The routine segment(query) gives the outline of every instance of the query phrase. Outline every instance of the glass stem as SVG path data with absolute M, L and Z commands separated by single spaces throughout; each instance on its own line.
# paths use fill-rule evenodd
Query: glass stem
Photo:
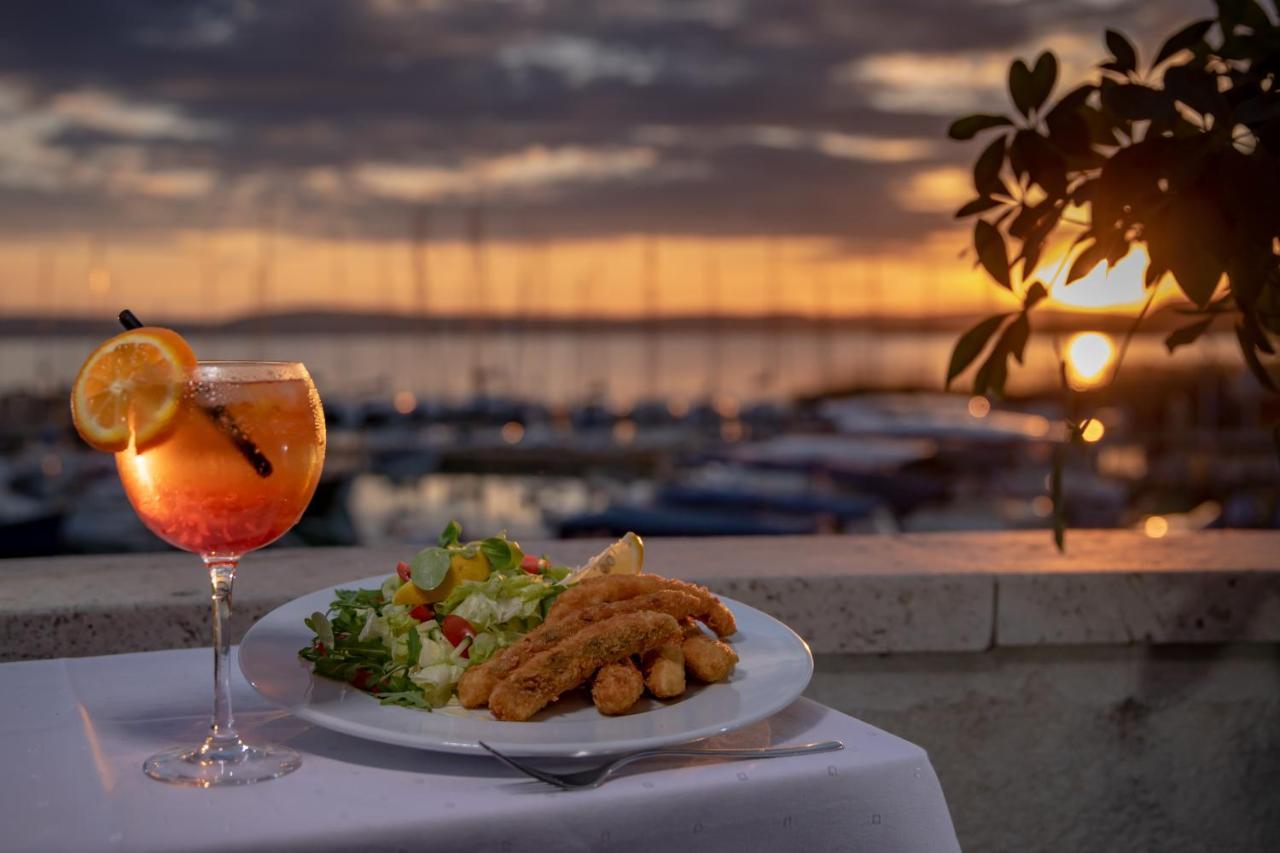
M 210 733 L 200 750 L 201 757 L 208 760 L 234 761 L 246 750 L 235 729 L 232 708 L 230 682 L 231 674 L 229 658 L 230 640 L 227 623 L 231 608 L 231 594 L 239 558 L 233 557 L 204 557 L 211 583 L 214 665 L 214 706 Z

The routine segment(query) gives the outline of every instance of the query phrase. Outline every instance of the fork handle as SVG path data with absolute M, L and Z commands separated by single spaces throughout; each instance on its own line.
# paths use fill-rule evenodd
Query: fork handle
M 841 741 L 826 741 L 790 746 L 754 748 L 713 748 L 681 747 L 657 749 L 642 751 L 625 756 L 618 760 L 618 764 L 628 763 L 645 758 L 670 756 L 685 757 L 700 756 L 732 759 L 765 758 L 834 751 L 843 749 L 844 745 Z

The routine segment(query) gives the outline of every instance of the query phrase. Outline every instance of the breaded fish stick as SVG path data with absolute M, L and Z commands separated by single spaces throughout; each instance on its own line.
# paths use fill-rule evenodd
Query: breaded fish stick
M 667 644 L 644 655 L 642 663 L 644 678 L 644 684 L 652 695 L 661 699 L 672 698 L 683 694 L 686 688 L 685 661 L 681 643 Z
M 664 644 L 681 641 L 680 625 L 673 617 L 664 613 L 643 611 L 619 615 L 588 625 L 546 650 L 532 657 L 496 686 L 489 697 L 489 708 L 496 720 L 521 721 L 527 720 L 566 691 L 578 686 L 604 665 L 634 654 L 641 654 Z
M 661 590 L 681 591 L 698 596 L 704 611 L 694 614 L 721 637 L 729 636 L 737 630 L 733 614 L 715 595 L 702 586 L 652 574 L 633 575 L 612 575 L 589 578 L 561 593 L 548 615 L 548 622 L 559 621 L 575 611 L 601 603 L 619 601 Z
M 689 674 L 698 680 L 709 683 L 719 682 L 728 678 L 738 660 L 738 655 L 730 646 L 705 634 L 695 621 L 685 620 L 682 625 L 684 639 L 682 644 L 685 666 Z
M 597 672 L 593 681 L 591 693 L 594 704 L 599 712 L 606 715 L 619 715 L 625 713 L 632 708 L 642 695 L 645 687 L 644 679 L 631 658 L 627 657 L 622 660 L 605 665 Z
M 688 593 L 670 590 L 661 590 L 622 601 L 604 603 L 574 611 L 573 616 L 554 623 L 548 621 L 535 628 L 511 646 L 501 650 L 483 664 L 467 669 L 458 685 L 458 698 L 465 708 L 476 708 L 485 705 L 497 684 L 534 656 L 579 631 L 582 627 L 620 614 L 648 610 L 664 613 L 678 619 L 698 614 L 704 608 L 701 599 Z

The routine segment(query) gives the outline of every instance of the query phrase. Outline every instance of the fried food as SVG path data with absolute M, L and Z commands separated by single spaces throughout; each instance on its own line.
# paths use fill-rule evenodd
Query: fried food
M 493 689 L 488 701 L 490 711 L 496 719 L 506 721 L 525 721 L 563 693 L 579 685 L 603 666 L 634 654 L 642 654 L 665 644 L 682 641 L 680 625 L 671 615 L 648 610 L 614 616 L 588 625 L 527 660 Z
M 661 699 L 672 698 L 683 694 L 686 688 L 685 661 L 681 643 L 671 643 L 645 654 L 642 661 L 644 684 L 652 695 Z
M 689 675 L 703 682 L 713 683 L 726 680 L 732 672 L 738 660 L 738 654 L 726 643 L 708 636 L 695 621 L 686 619 L 682 622 L 683 640 L 682 645 L 685 667 Z
M 618 601 L 605 602 L 574 610 L 557 621 L 548 620 L 505 649 L 501 650 L 483 664 L 469 668 L 458 683 L 458 698 L 465 708 L 477 708 L 485 705 L 496 686 L 534 656 L 547 650 L 576 633 L 584 627 L 621 614 L 652 610 L 680 619 L 701 613 L 705 605 L 699 597 L 683 591 L 661 589 L 649 593 Z
M 591 693 L 594 704 L 599 712 L 606 715 L 620 715 L 631 709 L 643 694 L 645 686 L 645 680 L 630 657 L 603 666 L 596 674 L 592 686 Z
M 736 623 L 730 610 L 713 594 L 703 586 L 650 574 L 610 575 L 587 579 L 561 593 L 550 611 L 547 621 L 553 623 L 566 618 L 576 611 L 603 603 L 620 601 L 664 590 L 684 592 L 698 597 L 702 608 L 695 616 L 706 623 L 719 637 L 729 636 L 736 631 Z

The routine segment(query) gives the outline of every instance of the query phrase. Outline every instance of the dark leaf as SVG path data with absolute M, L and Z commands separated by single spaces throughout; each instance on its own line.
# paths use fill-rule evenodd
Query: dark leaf
M 1255 97 L 1240 104 L 1235 111 L 1234 118 L 1236 122 L 1252 127 L 1274 119 L 1280 116 L 1280 94 L 1273 90 Z
M 1031 130 L 1021 130 L 1015 135 L 1009 150 L 1010 165 L 1019 177 L 1029 176 L 1032 183 L 1039 184 L 1051 198 L 1057 198 L 1066 192 L 1066 163 L 1062 156 L 1050 146 L 1045 138 Z
M 996 345 L 988 356 L 975 375 L 972 393 L 976 396 L 983 396 L 1002 397 L 1007 376 L 1007 353 L 1002 345 Z
M 1079 157 L 1087 157 L 1093 154 L 1089 124 L 1078 109 L 1066 109 L 1061 102 L 1045 118 L 1050 142 L 1064 154 Z
M 1169 334 L 1164 341 L 1169 353 L 1173 353 L 1177 348 L 1194 342 L 1210 327 L 1215 317 L 1210 317 L 1178 329 Z
M 955 214 L 955 218 L 963 218 L 972 215 L 984 212 L 995 207 L 999 206 L 1003 203 L 988 197 L 980 197 L 970 201 L 961 207 Z
M 1160 149 L 1169 147 L 1169 140 L 1148 139 L 1115 151 L 1103 166 L 1096 181 L 1092 201 L 1093 222 L 1098 229 L 1113 228 L 1145 205 L 1161 198 L 1160 181 L 1162 164 L 1173 156 Z
M 1011 289 L 1011 283 L 1008 256 L 1003 237 L 993 225 L 982 220 L 975 222 L 974 243 L 979 262 L 995 280 L 1007 289 Z
M 1166 120 L 1176 115 L 1172 98 L 1168 93 L 1134 83 L 1126 83 L 1120 84 L 1109 81 L 1102 88 L 1102 107 L 1114 118 L 1126 121 L 1149 120 Z
M 1006 313 L 984 319 L 964 333 L 957 342 L 953 350 L 947 372 L 945 385 L 949 388 L 950 383 L 974 361 L 986 346 L 989 340 L 1008 316 Z
M 1203 308 L 1209 303 L 1224 271 L 1224 266 L 1217 253 L 1227 242 L 1227 228 L 1213 207 L 1196 203 L 1193 197 L 1179 203 L 1167 205 L 1145 228 L 1151 262 L 1159 268 L 1167 268 L 1173 275 L 1182 291 L 1198 306 Z
M 1047 100 L 1057 79 L 1058 65 L 1056 57 L 1051 52 L 1045 51 L 1039 56 L 1031 73 L 1031 97 L 1033 109 L 1039 110 Z
M 1030 326 L 1028 316 L 1025 311 L 1018 314 L 1017 318 L 1009 324 L 1003 333 L 996 349 L 1011 354 L 1021 365 L 1023 361 L 1025 349 L 1030 333 Z
M 974 170 L 974 184 L 979 195 L 988 196 L 1004 192 L 1005 188 L 999 177 L 1004 160 L 1008 139 L 1007 135 L 1002 135 L 985 148 L 975 163 Z
M 1097 179 L 1087 179 L 1078 184 L 1070 193 L 1071 202 L 1076 205 L 1081 206 L 1092 202 L 1097 191 Z
M 1246 364 L 1257 380 L 1263 387 L 1272 392 L 1277 391 L 1277 387 L 1272 377 L 1260 361 L 1252 344 L 1248 339 L 1247 333 L 1242 325 L 1236 325 L 1236 332 L 1241 351 Z
M 1069 270 L 1065 283 L 1069 284 L 1083 277 L 1107 258 L 1107 247 L 1095 239 L 1080 252 L 1073 261 Z
M 1022 278 L 1029 278 L 1037 268 L 1044 244 L 1043 237 L 1034 237 L 1024 242 L 1022 253 Z
M 1106 258 L 1109 269 L 1117 263 L 1128 254 L 1130 247 L 1129 242 L 1123 238 L 1123 233 L 1117 231 L 1104 241 L 1099 241 L 1106 244 L 1107 248 Z
M 1241 316 L 1241 322 L 1248 338 L 1254 347 L 1261 352 L 1274 356 L 1276 352 L 1265 331 L 1260 325 L 1255 315 L 1251 312 L 1243 312 Z
M 1164 88 L 1168 95 L 1187 105 L 1200 114 L 1226 115 L 1228 101 L 1217 91 L 1216 76 L 1197 63 L 1171 67 L 1164 75 Z
M 1107 29 L 1105 33 L 1105 43 L 1115 58 L 1114 69 L 1122 73 L 1126 73 L 1136 70 L 1138 62 L 1136 50 L 1126 37 L 1114 30 Z
M 1219 18 L 1224 35 L 1229 35 L 1234 32 L 1236 27 L 1242 25 L 1249 27 L 1256 31 L 1264 31 L 1270 27 L 1270 21 L 1265 11 L 1253 0 L 1215 0 L 1219 10 Z
M 1227 273 L 1232 294 L 1242 309 L 1252 309 L 1262 292 L 1266 281 L 1268 267 L 1275 262 L 1269 246 L 1254 247 L 1252 252 L 1249 247 L 1237 245 L 1228 260 Z
M 1191 49 L 1202 41 L 1205 35 L 1215 22 L 1211 19 L 1205 19 L 1189 24 L 1167 39 L 1158 52 L 1152 64 L 1153 69 L 1175 54 L 1186 49 Z
M 1035 86 L 1031 70 L 1022 59 L 1017 59 L 1011 64 L 1008 77 L 1008 85 L 1011 97 L 1016 107 L 1024 116 L 1028 116 L 1036 104 L 1034 100 Z
M 1038 222 L 1053 209 L 1053 205 L 1048 199 L 1036 205 L 1023 205 L 1017 215 L 1009 225 L 1008 232 L 1011 237 L 1023 239 L 1032 232 Z
M 1119 140 L 1116 135 L 1116 126 L 1114 121 L 1101 110 L 1088 106 L 1083 106 L 1078 112 L 1089 127 L 1090 137 L 1092 145 L 1111 146 L 1119 144 Z
M 1048 292 L 1044 285 L 1040 282 L 1036 280 L 1027 290 L 1024 296 L 1023 311 L 1029 311 L 1039 302 L 1048 296 Z
M 976 134 L 984 130 L 1004 126 L 1010 126 L 1014 123 L 1005 116 L 986 114 L 975 114 L 958 119 L 951 124 L 948 130 L 948 136 L 953 139 L 960 140 L 972 139 Z
M 1156 284 L 1164 275 L 1168 273 L 1168 269 L 1157 265 L 1154 261 L 1150 261 L 1146 269 L 1144 276 L 1144 288 L 1149 288 Z

